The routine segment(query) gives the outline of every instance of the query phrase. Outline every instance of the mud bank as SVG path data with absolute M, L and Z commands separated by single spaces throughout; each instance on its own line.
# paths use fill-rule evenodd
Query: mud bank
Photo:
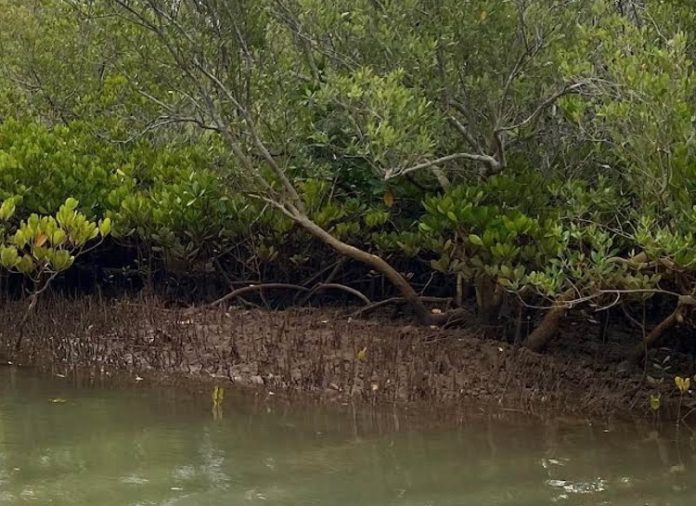
M 156 303 L 130 300 L 106 303 L 85 299 L 78 301 L 53 301 L 42 304 L 24 329 L 21 354 L 15 353 L 17 315 L 23 311 L 22 305 L 5 304 L 0 311 L 0 342 L 5 359 L 50 369 L 60 375 L 79 369 L 98 374 L 125 372 L 146 379 L 188 378 L 199 381 L 213 381 L 287 394 L 295 393 L 335 402 L 391 403 L 448 408 L 488 405 L 535 414 L 554 412 L 584 416 L 654 415 L 649 408 L 651 395 L 661 394 L 662 410 L 667 410 L 678 397 L 671 378 L 661 382 L 647 381 L 645 371 L 617 374 L 617 362 L 610 353 L 594 354 L 578 345 L 576 351 L 564 345 L 562 349 L 539 354 L 498 341 L 481 339 L 465 329 L 436 329 L 386 321 L 351 319 L 345 311 L 297 310 L 278 312 L 236 309 L 218 310 L 170 309 Z M 564 342 L 574 342 L 566 336 Z

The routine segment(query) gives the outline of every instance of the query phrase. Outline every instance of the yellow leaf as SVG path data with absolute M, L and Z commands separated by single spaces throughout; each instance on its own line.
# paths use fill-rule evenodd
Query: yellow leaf
M 488 14 L 486 10 L 482 10 L 480 13 L 480 20 L 483 21 L 486 19 Z
M 395 199 L 393 194 L 391 191 L 387 191 L 384 193 L 383 200 L 384 202 L 387 207 L 391 208 L 394 204 Z
M 364 362 L 365 361 L 367 360 L 367 347 L 365 347 L 357 353 L 357 359 Z
M 658 411 L 661 405 L 661 398 L 659 394 L 654 394 L 650 396 L 650 406 L 653 411 Z
M 217 386 L 215 386 L 212 393 L 212 398 L 213 404 L 214 406 L 218 406 L 222 403 L 224 396 L 224 388 Z
M 43 246 L 47 241 L 49 237 L 45 234 L 41 233 L 42 234 L 37 235 L 35 239 L 35 245 L 39 247 Z
M 677 375 L 674 379 L 675 384 L 681 394 L 687 393 L 690 387 L 690 378 L 683 378 Z

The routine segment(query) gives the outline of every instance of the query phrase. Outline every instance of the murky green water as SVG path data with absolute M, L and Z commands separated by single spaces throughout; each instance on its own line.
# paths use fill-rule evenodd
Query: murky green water
M 681 444 L 645 429 L 600 426 L 503 422 L 480 418 L 455 428 L 424 429 L 391 417 L 369 417 L 304 408 L 289 409 L 279 404 L 240 399 L 228 392 L 222 419 L 214 420 L 206 400 L 138 384 L 131 388 L 77 387 L 66 379 L 48 379 L 10 368 L 0 368 L 0 505 L 217 505 L 436 506 L 539 505 L 554 504 L 583 505 L 696 505 L 696 476 L 688 430 L 682 431 Z

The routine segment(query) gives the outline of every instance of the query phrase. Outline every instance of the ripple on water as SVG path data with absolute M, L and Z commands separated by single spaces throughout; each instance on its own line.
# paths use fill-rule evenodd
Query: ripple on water
M 337 413 L 316 415 L 303 408 L 270 411 L 265 404 L 230 398 L 223 420 L 213 420 L 206 400 L 199 405 L 176 393 L 164 396 L 141 385 L 135 390 L 77 388 L 64 383 L 19 375 L 11 389 L 0 373 L 0 444 L 0 506 L 28 504 L 63 506 L 222 506 L 252 504 L 271 506 L 548 506 L 554 504 L 593 506 L 693 505 L 694 459 L 679 460 L 689 449 L 679 446 L 667 430 L 646 440 L 647 428 L 628 428 L 607 435 L 599 429 L 558 424 L 507 424 L 493 419 L 473 420 L 457 427 L 400 426 L 398 431 L 378 417 L 373 421 Z M 58 406 L 45 400 L 60 397 L 75 402 Z
M 119 481 L 120 483 L 132 485 L 143 485 L 148 484 L 150 480 L 144 477 L 137 475 L 128 475 L 120 478 Z

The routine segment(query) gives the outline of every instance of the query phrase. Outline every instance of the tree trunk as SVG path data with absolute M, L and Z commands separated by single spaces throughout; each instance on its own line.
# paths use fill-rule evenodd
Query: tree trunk
M 644 0 L 615 0 L 616 7 L 619 13 L 628 19 L 634 24 L 639 27 L 643 25 L 643 17 L 641 14 L 645 11 Z
M 476 284 L 476 295 L 479 318 L 486 325 L 494 325 L 498 318 L 503 298 L 503 293 L 502 288 L 489 277 L 482 276 L 477 279 Z
M 292 218 L 307 231 L 339 253 L 369 266 L 384 275 L 399 291 L 404 300 L 411 306 L 418 320 L 424 324 L 440 323 L 441 318 L 434 317 L 443 315 L 433 315 L 422 302 L 418 294 L 410 284 L 401 274 L 382 258 L 348 244 L 338 239 L 315 223 L 305 215 L 294 212 Z
M 536 352 L 541 351 L 555 334 L 569 307 L 566 303 L 571 300 L 575 295 L 574 290 L 567 290 L 557 297 L 552 308 L 546 314 L 540 323 L 528 337 L 525 343 L 525 347 Z
M 675 310 L 668 316 L 664 319 L 654 328 L 644 338 L 634 349 L 629 358 L 630 364 L 636 364 L 644 358 L 648 350 L 656 344 L 665 332 L 674 326 L 680 321 L 682 317 L 681 313 L 682 309 L 682 305 L 680 303 Z
M 680 296 L 676 307 L 673 312 L 652 329 L 634 349 L 624 362 L 622 362 L 622 367 L 629 368 L 641 362 L 646 356 L 647 350 L 655 346 L 666 332 L 677 324 L 683 322 L 684 312 L 690 307 L 696 307 L 696 299 L 689 294 Z
M 683 295 L 679 297 L 677 306 L 673 312 L 656 326 L 650 333 L 646 335 L 641 343 L 637 346 L 632 354 L 629 358 L 632 363 L 638 363 L 645 355 L 646 351 L 657 343 L 665 332 L 677 324 L 683 322 L 683 313 L 690 307 L 696 307 L 696 299 L 690 295 Z

